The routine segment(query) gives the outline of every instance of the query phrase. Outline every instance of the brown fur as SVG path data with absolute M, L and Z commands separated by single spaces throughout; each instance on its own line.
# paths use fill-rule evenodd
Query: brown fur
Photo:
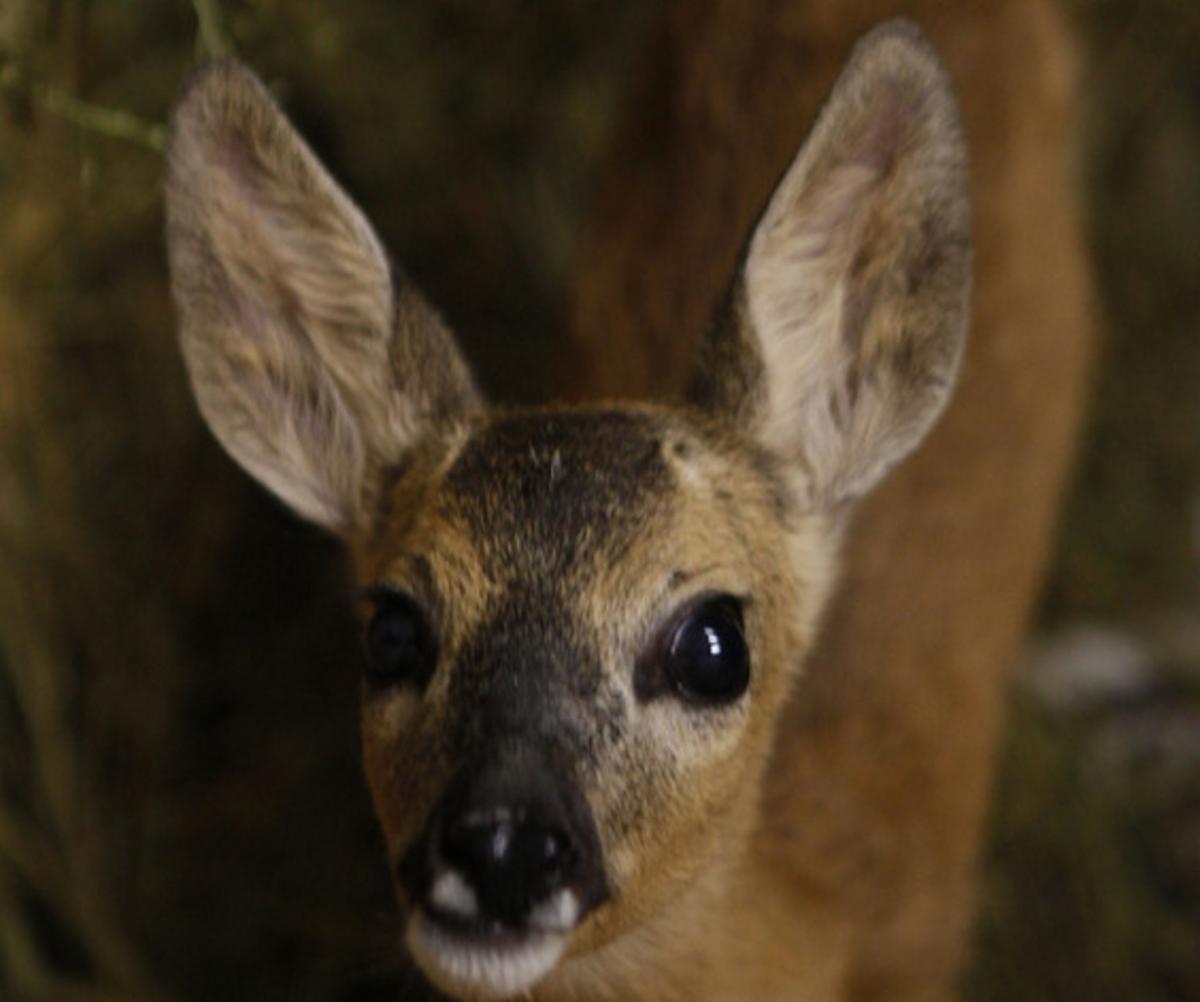
M 429 682 L 364 686 L 363 730 L 366 770 L 417 960 L 437 985 L 467 999 L 516 992 L 548 999 L 840 999 L 853 992 L 864 914 L 858 893 L 895 894 L 887 868 L 840 871 L 839 853 L 894 836 L 882 850 L 913 858 L 908 831 L 877 833 L 870 813 L 847 814 L 845 805 L 867 789 L 831 787 L 825 762 L 797 762 L 787 747 L 845 711 L 822 704 L 821 679 L 806 680 L 804 664 L 830 591 L 846 508 L 916 446 L 947 401 L 963 347 L 970 255 L 962 137 L 948 82 L 933 52 L 911 25 L 890 24 L 864 40 L 766 209 L 695 364 L 688 406 L 613 404 L 509 413 L 486 411 L 443 325 L 413 289 L 393 283 L 376 237 L 246 70 L 220 63 L 195 78 L 176 109 L 168 154 L 168 240 L 184 348 L 203 413 L 229 452 L 288 503 L 347 538 L 367 595 L 399 591 L 425 612 L 438 652 Z M 565 937 L 566 955 L 513 982 L 503 941 L 474 948 L 464 969 L 413 933 L 430 904 L 407 874 L 452 790 L 496 759 L 519 752 L 577 790 L 596 829 L 605 892 Z M 633 676 L 662 653 L 655 639 L 693 599 L 716 592 L 739 601 L 752 665 L 748 690 L 729 702 L 697 705 L 671 686 L 638 690 Z M 861 754 L 890 756 L 888 726 L 854 734 Z M 846 835 L 847 847 L 823 844 L 830 833 Z M 928 888 L 904 888 L 918 902 Z
M 346 530 L 369 510 L 378 469 L 424 420 L 471 408 L 478 398 L 470 378 L 440 321 L 416 291 L 401 280 L 394 284 L 388 259 L 368 223 L 300 141 L 255 77 L 234 62 L 215 62 L 196 72 L 184 88 L 172 126 L 167 159 L 167 230 L 175 299 L 181 306 L 181 342 L 199 405 L 228 452 L 302 514 L 332 529 Z M 405 377 L 418 370 L 421 383 L 406 386 Z
M 944 57 L 958 92 L 970 150 L 975 277 L 970 344 L 955 397 L 927 442 L 859 507 L 847 542 L 841 584 L 800 687 L 785 712 L 767 782 L 761 844 L 775 858 L 782 897 L 821 897 L 836 920 L 828 967 L 838 970 L 839 998 L 890 1000 L 948 998 L 964 952 L 975 866 L 1006 682 L 1037 590 L 1080 417 L 1094 343 L 1089 277 L 1067 173 L 1076 81 L 1074 51 L 1058 4 L 1037 0 L 950 4 L 935 0 L 673 0 L 665 5 L 617 137 L 581 255 L 573 297 L 572 351 L 560 371 L 582 393 L 670 394 L 688 377 L 688 358 L 724 288 L 738 248 L 729 235 L 746 232 L 816 111 L 854 38 L 880 19 L 902 13 L 919 21 Z M 640 248 L 653 245 L 656 267 L 647 267 Z

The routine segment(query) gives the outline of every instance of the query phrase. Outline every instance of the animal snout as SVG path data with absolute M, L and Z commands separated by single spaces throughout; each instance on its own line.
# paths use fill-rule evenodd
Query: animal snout
M 510 925 L 519 925 L 538 903 L 548 899 L 570 880 L 578 853 L 574 841 L 562 825 L 532 817 L 521 807 L 511 808 L 503 805 L 485 812 L 475 810 L 450 822 L 443 831 L 441 854 L 446 863 L 460 872 L 467 885 L 475 893 L 481 912 Z
M 414 901 L 432 915 L 455 925 L 550 932 L 569 932 L 588 913 L 608 897 L 601 847 L 591 812 L 577 785 L 533 750 L 518 748 L 490 757 L 487 764 L 463 771 L 434 813 L 425 836 L 401 865 L 400 873 Z

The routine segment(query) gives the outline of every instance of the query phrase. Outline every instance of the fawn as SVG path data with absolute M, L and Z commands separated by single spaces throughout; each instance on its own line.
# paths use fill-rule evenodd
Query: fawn
M 377 237 L 249 71 L 230 60 L 209 64 L 193 74 L 174 112 L 167 153 L 167 241 L 184 355 L 202 415 L 230 455 L 299 514 L 345 539 L 359 580 L 366 660 L 362 699 L 363 757 L 413 960 L 434 989 L 455 998 L 616 999 L 842 999 L 844 915 L 788 864 L 797 820 L 760 796 L 781 706 L 797 683 L 836 577 L 839 543 L 854 503 L 920 442 L 950 397 L 965 342 L 971 258 L 964 143 L 955 100 L 936 53 L 912 24 L 891 21 L 863 38 L 752 233 L 678 404 L 612 403 L 516 410 L 488 409 L 440 316 L 390 263 Z

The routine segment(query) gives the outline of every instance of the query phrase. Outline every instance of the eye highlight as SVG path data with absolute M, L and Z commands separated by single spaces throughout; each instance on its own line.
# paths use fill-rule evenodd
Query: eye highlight
M 744 693 L 749 684 L 750 656 L 744 633 L 742 602 L 731 594 L 704 595 L 685 605 L 656 637 L 635 667 L 635 691 L 640 698 L 647 699 L 671 691 L 690 703 L 709 705 L 732 702 Z
M 436 643 L 427 618 L 415 600 L 408 595 L 388 589 L 372 589 L 369 596 L 376 606 L 365 632 L 364 645 L 366 660 L 365 678 L 374 686 L 382 687 L 403 684 L 423 687 L 429 680 L 436 662 Z

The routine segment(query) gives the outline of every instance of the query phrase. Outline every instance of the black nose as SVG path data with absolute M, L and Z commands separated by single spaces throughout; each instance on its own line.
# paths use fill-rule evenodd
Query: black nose
M 486 925 L 497 923 L 511 928 L 572 926 L 610 897 L 596 823 L 579 786 L 554 752 L 532 742 L 512 738 L 492 744 L 471 765 L 460 770 L 433 812 L 425 832 L 397 862 L 397 875 L 410 900 L 444 919 Z
M 524 812 L 499 809 L 488 812 L 471 811 L 449 822 L 443 830 L 442 855 L 447 863 L 460 869 L 474 891 L 485 914 L 512 925 L 519 924 L 534 907 L 566 884 L 576 853 L 572 840 L 562 827 L 526 816 Z

